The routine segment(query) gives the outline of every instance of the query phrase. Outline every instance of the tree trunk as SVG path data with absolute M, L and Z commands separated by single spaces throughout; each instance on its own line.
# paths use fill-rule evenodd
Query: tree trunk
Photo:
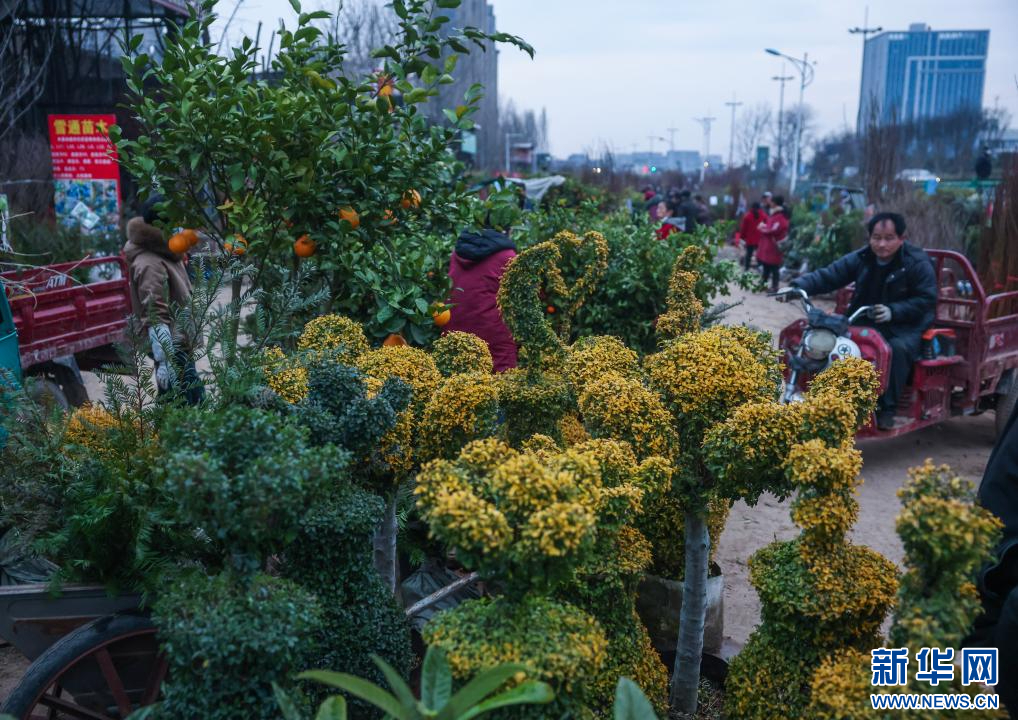
M 710 543 L 705 512 L 701 514 L 687 511 L 685 515 L 685 555 L 683 595 L 676 658 L 671 681 L 670 703 L 673 710 L 691 715 L 696 712 L 707 603 L 708 560 Z
M 386 501 L 385 513 L 375 533 L 373 541 L 373 557 L 375 566 L 384 584 L 395 595 L 398 587 L 397 543 L 396 494 L 394 493 Z
M 231 314 L 230 325 L 232 337 L 230 341 L 231 347 L 229 356 L 231 361 L 235 358 L 236 349 L 239 343 L 240 309 L 240 304 L 242 292 L 242 286 L 243 278 L 239 276 L 235 276 L 231 278 Z

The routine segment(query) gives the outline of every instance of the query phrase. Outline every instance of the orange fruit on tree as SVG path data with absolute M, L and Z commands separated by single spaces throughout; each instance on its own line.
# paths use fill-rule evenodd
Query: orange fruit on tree
M 550 305 L 546 307 L 546 309 L 549 314 L 553 314 L 556 312 L 556 308 L 554 306 Z
M 419 208 L 421 201 L 421 196 L 419 192 L 413 188 L 403 193 L 400 201 L 400 205 L 404 210 L 412 208 Z
M 400 334 L 396 333 L 392 333 L 383 341 L 382 345 L 385 347 L 404 346 L 408 344 L 404 337 Z
M 316 250 L 316 243 L 310 239 L 308 235 L 304 234 L 297 239 L 294 244 L 294 252 L 298 257 L 305 258 L 312 256 Z
M 449 323 L 451 319 L 451 309 L 445 306 L 436 309 L 432 314 L 434 325 L 440 328 L 443 327 Z
M 234 242 L 228 242 L 224 243 L 224 248 L 226 252 L 237 256 L 240 256 L 246 253 L 248 243 L 244 237 L 240 234 L 234 234 Z
M 338 213 L 339 219 L 348 222 L 352 229 L 358 229 L 360 222 L 359 215 L 356 210 L 352 207 L 347 206 L 340 209 Z
M 395 216 L 395 215 L 391 209 L 386 209 L 383 214 L 383 218 L 386 222 L 382 224 L 391 225 L 397 223 L 398 221 Z
M 169 239 L 168 244 L 170 251 L 176 254 L 181 255 L 187 252 L 191 247 L 183 233 L 176 233 Z
M 189 247 L 193 247 L 198 243 L 200 239 L 198 234 L 195 230 L 191 229 L 183 229 L 179 234 L 183 236 Z

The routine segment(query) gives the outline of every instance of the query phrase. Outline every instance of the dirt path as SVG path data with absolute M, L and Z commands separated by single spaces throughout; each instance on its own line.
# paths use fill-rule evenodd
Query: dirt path
M 950 465 L 960 475 L 978 483 L 994 443 L 994 413 L 960 418 L 914 433 L 890 440 L 861 442 L 858 446 L 863 452 L 862 486 L 859 491 L 860 515 L 853 532 L 853 541 L 869 546 L 897 564 L 902 561 L 902 547 L 894 529 L 895 518 L 900 508 L 896 492 L 906 479 L 908 468 L 921 464 L 928 458 Z M 739 503 L 733 507 L 719 545 L 717 559 L 726 577 L 725 608 L 725 635 L 737 644 L 743 644 L 759 620 L 759 600 L 749 582 L 747 560 L 756 551 L 773 541 L 790 539 L 798 533 L 790 518 L 790 501 L 779 502 L 772 496 L 765 496 L 755 508 Z M 725 319 L 728 324 L 746 323 L 777 335 L 781 327 L 801 316 L 801 310 L 791 304 L 781 304 L 766 296 L 739 291 L 726 301 L 742 300 L 743 304 L 729 311 Z

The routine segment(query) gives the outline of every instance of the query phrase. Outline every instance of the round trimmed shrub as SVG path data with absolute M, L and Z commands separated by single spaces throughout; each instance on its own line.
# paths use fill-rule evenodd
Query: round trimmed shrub
M 431 353 L 438 370 L 446 377 L 467 373 L 480 373 L 490 375 L 493 371 L 493 362 L 489 347 L 485 341 L 471 333 L 454 331 L 443 335 L 433 343 Z
M 169 718 L 200 718 L 204 720 L 278 720 L 279 714 L 272 687 L 273 681 L 285 688 L 293 686 L 293 677 L 309 667 L 316 655 L 316 638 L 321 635 L 321 612 L 315 596 L 291 582 L 258 574 L 246 582 L 227 572 L 212 578 L 200 573 L 191 573 L 178 578 L 161 591 L 155 602 L 153 618 L 169 665 L 167 680 L 163 684 L 162 716 Z
M 338 475 L 344 473 L 348 458 L 347 453 L 332 446 L 310 447 L 307 431 L 275 413 L 241 406 L 207 413 L 179 412 L 166 424 L 161 438 L 166 454 L 163 470 L 168 494 L 178 499 L 177 516 L 185 523 L 199 527 L 220 544 L 238 568 L 247 571 L 260 567 L 266 557 L 281 550 L 295 535 L 307 507 L 325 493 Z

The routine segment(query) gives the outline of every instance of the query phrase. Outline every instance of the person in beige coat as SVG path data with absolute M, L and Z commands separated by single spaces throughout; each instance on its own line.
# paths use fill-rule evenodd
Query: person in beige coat
M 129 220 L 126 227 L 127 241 L 123 249 L 127 262 L 133 312 L 137 320 L 137 331 L 149 339 L 155 366 L 155 376 L 160 396 L 179 388 L 188 404 L 198 404 L 204 395 L 204 389 L 196 371 L 191 351 L 195 345 L 193 335 L 178 319 L 180 310 L 188 306 L 191 296 L 191 284 L 184 262 L 184 256 L 170 251 L 165 232 L 154 224 L 160 218 L 155 206 L 164 199 L 155 195 L 147 201 L 142 209 L 142 215 Z

